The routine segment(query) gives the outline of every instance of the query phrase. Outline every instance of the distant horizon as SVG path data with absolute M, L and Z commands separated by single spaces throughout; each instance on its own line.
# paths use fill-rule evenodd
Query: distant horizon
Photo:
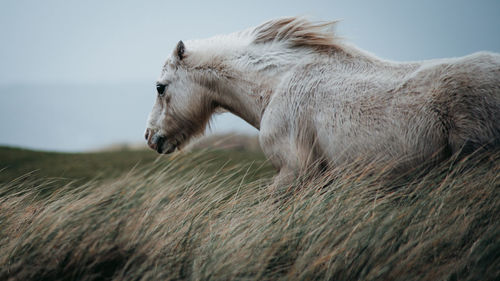
M 144 133 L 147 117 L 152 107 L 155 97 L 154 83 L 135 83 L 73 84 L 69 83 L 57 84 L 26 84 L 19 87 L 0 85 L 0 121 L 0 130 L 5 133 L 0 135 L 0 145 L 47 151 L 76 152 L 90 151 L 117 144 L 136 144 L 144 142 Z M 229 113 L 216 115 L 207 134 L 218 134 L 235 133 L 255 135 L 257 130 L 238 117 Z M 35 91 L 39 95 L 32 95 Z
M 86 150 L 69 150 L 51 149 L 35 148 L 13 144 L 4 144 L 0 143 L 0 147 L 7 148 L 33 151 L 55 153 L 91 153 L 102 152 L 126 150 L 151 150 L 151 153 L 158 153 L 150 149 L 144 141 L 139 141 L 137 142 L 119 142 L 107 144 Z M 181 150 L 190 150 L 193 145 L 196 147 L 197 144 L 205 140 L 209 140 L 213 137 L 219 137 L 224 138 L 233 137 L 238 140 L 241 137 L 251 139 L 258 135 L 255 133 L 250 133 L 242 132 L 240 133 L 232 131 L 234 132 L 210 132 L 201 136 L 194 137 L 188 145 Z

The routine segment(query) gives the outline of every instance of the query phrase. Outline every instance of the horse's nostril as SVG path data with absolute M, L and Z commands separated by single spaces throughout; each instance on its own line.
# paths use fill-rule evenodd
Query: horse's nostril
M 145 135 L 145 140 L 148 140 L 149 134 L 149 130 L 146 130 Z
M 157 144 L 160 145 L 161 145 L 165 142 L 165 138 L 162 136 L 160 136 L 157 140 Z
M 159 136 L 156 141 L 156 149 L 158 153 L 162 153 L 163 149 L 163 145 L 166 139 L 164 138 L 166 137 L 160 136 Z

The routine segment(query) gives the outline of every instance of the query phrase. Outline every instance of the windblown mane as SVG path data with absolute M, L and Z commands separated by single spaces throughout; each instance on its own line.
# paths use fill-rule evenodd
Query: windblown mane
M 298 17 L 289 17 L 287 18 L 282 18 L 269 21 L 255 28 L 253 33 L 255 37 L 254 42 L 255 44 L 274 42 L 285 42 L 289 43 L 291 47 L 301 47 L 324 48 L 326 47 L 338 49 L 340 48 L 333 33 L 332 28 L 336 22 L 312 22 L 304 18 Z

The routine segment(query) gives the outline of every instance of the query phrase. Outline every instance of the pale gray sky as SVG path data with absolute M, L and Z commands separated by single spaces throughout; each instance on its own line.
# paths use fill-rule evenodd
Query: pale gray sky
M 348 41 L 381 57 L 396 60 L 416 60 L 463 55 L 482 50 L 500 52 L 500 1 L 429 0 L 411 1 L 407 0 L 365 1 L 350 0 L 340 1 L 269 1 L 138 1 L 1 0 L 0 8 L 0 145 L 13 145 L 41 149 L 76 151 L 91 149 L 117 142 L 137 142 L 141 140 L 146 117 L 154 100 L 154 84 L 164 60 L 170 53 L 178 40 L 208 37 L 215 34 L 232 32 L 256 25 L 271 18 L 294 15 L 305 15 L 318 20 L 342 19 L 337 28 L 337 33 Z M 237 118 L 223 116 L 215 121 L 215 131 L 256 132 Z

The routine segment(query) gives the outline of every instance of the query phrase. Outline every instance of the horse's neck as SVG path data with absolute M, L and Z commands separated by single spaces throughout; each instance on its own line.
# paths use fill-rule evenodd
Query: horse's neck
M 283 78 L 297 62 L 301 58 L 299 54 L 259 54 L 253 53 L 251 54 L 245 54 L 229 62 L 230 68 L 226 73 L 225 78 L 219 87 L 220 95 L 217 101 L 222 107 L 243 119 L 256 128 L 260 130 L 260 123 L 262 115 L 278 85 Z
M 242 55 L 227 64 L 230 66 L 222 83 L 225 85 L 219 85 L 220 95 L 217 101 L 222 107 L 245 120 L 259 130 L 262 115 L 266 108 L 272 96 L 277 89 L 279 84 L 288 73 L 296 66 L 302 64 L 311 63 L 318 60 L 318 53 L 295 51 L 297 52 L 269 53 L 250 53 Z M 328 57 L 328 61 L 333 64 L 344 64 L 349 67 L 364 64 L 373 67 L 382 67 L 393 68 L 393 64 L 376 58 L 354 47 L 348 47 L 344 51 Z

